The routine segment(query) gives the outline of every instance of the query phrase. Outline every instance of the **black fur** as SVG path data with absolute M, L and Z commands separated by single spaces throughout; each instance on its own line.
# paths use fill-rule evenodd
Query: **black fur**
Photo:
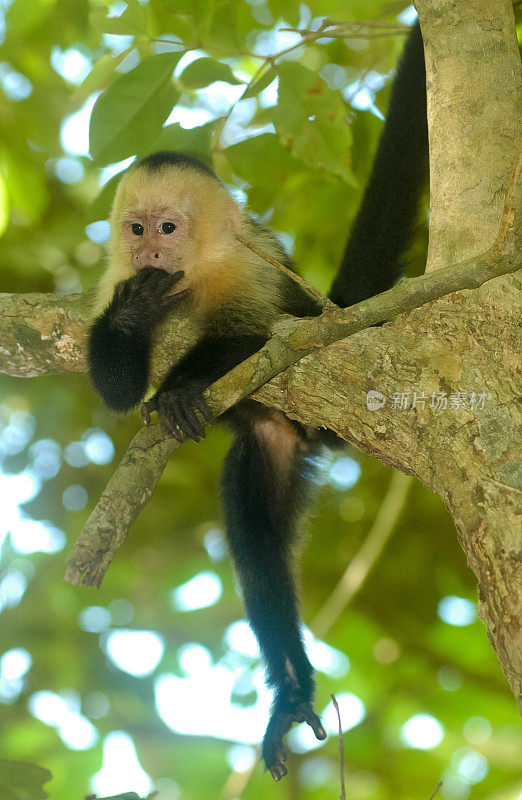
M 266 661 L 269 684 L 274 688 L 274 708 L 263 742 L 263 760 L 277 781 L 286 773 L 283 737 L 294 722 L 306 721 L 319 739 L 327 736 L 311 705 L 314 689 L 313 670 L 304 650 L 291 567 L 291 555 L 296 536 L 296 519 L 309 493 L 311 465 L 320 437 L 279 413 L 247 399 L 224 414 L 236 437 L 223 467 L 223 495 L 229 543 L 241 583 L 247 614 Z M 424 61 L 419 26 L 412 31 L 401 59 L 372 175 L 329 297 L 343 307 L 390 288 L 401 274 L 400 258 L 411 237 L 427 163 L 427 140 Z M 250 298 L 222 309 L 209 321 L 200 342 L 173 367 L 155 396 L 145 404 L 145 420 L 151 410 L 157 410 L 164 425 L 175 436 L 199 439 L 204 433 L 203 420 L 211 416 L 201 394 L 207 386 L 261 347 L 268 339 L 270 321 Z M 157 274 L 155 279 L 133 278 L 116 288 L 113 301 L 91 330 L 89 361 L 94 384 L 110 406 L 125 409 L 139 401 L 146 390 L 151 329 L 164 312 Z M 282 311 L 299 316 L 320 314 L 319 304 L 288 279 L 282 280 L 279 293 L 274 298 L 273 317 Z M 215 177 L 210 169 L 193 157 L 164 151 L 147 157 L 140 163 L 154 171 L 170 164 L 192 167 Z M 292 267 L 283 250 L 280 257 Z M 136 283 L 146 282 L 136 294 Z
M 330 299 L 341 307 L 346 307 L 389 289 L 403 274 L 402 255 L 411 241 L 417 216 L 420 197 L 428 176 L 428 141 L 424 53 L 420 29 L 418 22 L 412 29 L 405 46 L 392 88 L 385 124 L 381 135 L 370 178 L 346 247 L 341 266 L 329 293 Z
M 310 490 L 313 467 L 308 458 L 310 449 L 304 428 L 291 422 L 280 412 L 272 411 L 251 401 L 234 408 L 228 417 L 235 434 L 235 440 L 225 460 L 222 482 L 228 540 L 241 585 L 247 616 L 260 645 L 267 667 L 267 681 L 274 689 L 274 702 L 271 720 L 263 741 L 263 760 L 277 780 L 285 774 L 282 739 L 294 721 L 306 719 L 317 732 L 319 738 L 325 738 L 326 734 L 311 706 L 314 688 L 313 670 L 304 649 L 297 606 L 296 591 L 291 569 L 291 555 L 296 536 L 296 519 L 307 501 Z M 280 435 L 295 442 L 293 450 L 283 462 L 275 446 Z
M 147 267 L 116 286 L 112 300 L 103 313 L 91 327 L 88 345 L 88 358 L 89 372 L 94 386 L 109 407 L 118 411 L 126 411 L 134 406 L 143 398 L 149 383 L 149 366 L 151 335 L 153 327 L 186 295 L 186 290 L 175 295 L 163 296 L 184 276 L 182 271 L 171 274 L 153 267 Z
M 295 537 L 295 518 L 301 508 L 310 476 L 305 474 L 308 461 L 302 453 L 317 454 L 317 434 L 314 440 L 302 429 L 296 429 L 295 445 L 290 464 L 277 459 L 277 436 L 264 440 L 256 431 L 252 406 L 245 418 L 240 406 L 232 410 L 235 441 L 226 460 L 223 479 L 223 493 L 230 546 L 240 577 L 247 614 L 261 647 L 267 666 L 269 683 L 275 688 L 273 712 L 263 741 L 263 756 L 266 766 L 277 781 L 286 773 L 283 737 L 293 722 L 308 721 L 319 739 L 324 733 L 311 707 L 314 689 L 312 671 L 302 644 L 293 582 L 291 576 L 291 547 Z M 338 305 L 345 307 L 390 288 L 402 274 L 401 256 L 410 241 L 427 172 L 427 134 L 424 57 L 420 30 L 417 24 L 410 35 L 400 62 L 372 174 L 344 254 L 343 260 L 329 296 Z M 292 681 L 287 668 L 289 662 L 296 679 Z
M 294 281 L 289 276 L 284 276 L 281 286 L 281 296 L 280 300 L 283 311 L 296 317 L 313 316 L 319 316 L 322 312 L 322 307 L 319 301 L 314 298 L 306 292 Z
M 144 406 L 147 412 L 158 411 L 163 425 L 167 431 L 181 440 L 186 437 L 198 440 L 205 435 L 204 422 L 196 414 L 197 410 L 206 421 L 210 421 L 211 415 L 202 394 L 208 386 L 235 366 L 260 349 L 266 342 L 269 336 L 255 333 L 239 336 L 213 334 L 210 328 L 204 337 L 178 362 L 170 370 L 158 391 Z
M 212 169 L 202 161 L 196 157 L 175 151 L 158 151 L 143 158 L 138 162 L 138 166 L 142 166 L 148 168 L 151 172 L 158 171 L 165 167 L 172 165 L 178 167 L 193 168 L 213 178 L 218 182 L 222 183 Z

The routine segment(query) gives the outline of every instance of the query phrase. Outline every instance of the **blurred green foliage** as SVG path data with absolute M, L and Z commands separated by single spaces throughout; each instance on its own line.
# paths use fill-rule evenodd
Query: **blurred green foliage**
M 369 169 L 382 122 L 372 110 L 385 109 L 391 73 L 404 38 L 399 34 L 369 39 L 323 38 L 295 48 L 299 35 L 282 29 L 317 27 L 322 17 L 395 21 L 405 5 L 377 0 L 308 0 L 151 0 L 110 3 L 98 0 L 2 0 L 0 20 L 0 215 L 2 292 L 77 291 L 88 288 L 103 270 L 103 226 L 87 227 L 107 218 L 115 178 L 100 190 L 100 167 L 162 148 L 182 149 L 210 161 L 230 188 L 243 193 L 250 208 L 285 237 L 304 276 L 324 290 L 332 278 Z M 182 646 L 201 642 L 214 660 L 237 671 L 234 702 L 247 707 L 258 697 L 252 680 L 257 660 L 233 651 L 223 632 L 243 615 L 228 560 L 224 558 L 218 475 L 229 434 L 216 426 L 199 447 L 190 441 L 176 453 L 154 495 L 110 569 L 99 592 L 63 584 L 65 554 L 58 531 L 64 531 L 70 548 L 112 471 L 108 455 L 80 458 L 94 429 L 107 432 L 119 457 L 139 424 L 134 415 L 122 419 L 104 409 L 83 375 L 23 379 L 2 377 L 0 398 L 2 499 L 0 585 L 0 784 L 19 776 L 19 797 L 41 798 L 47 774 L 13 766 L 13 760 L 37 763 L 54 775 L 45 786 L 53 800 L 71 800 L 90 794 L 92 776 L 101 769 L 104 737 L 119 730 L 131 735 L 140 763 L 157 786 L 160 800 L 185 798 L 299 796 L 320 799 L 337 795 L 337 743 L 335 735 L 319 750 L 290 755 L 290 777 L 276 788 L 258 765 L 250 779 L 234 770 L 233 741 L 171 733 L 154 706 L 154 680 L 163 673 L 183 677 Z M 347 793 L 352 800 L 428 800 L 439 779 L 445 781 L 439 796 L 452 800 L 519 797 L 522 786 L 522 734 L 513 700 L 480 621 L 458 626 L 443 621 L 436 612 L 443 596 L 476 600 L 475 581 L 465 562 L 453 525 L 439 499 L 415 484 L 393 536 L 354 602 L 333 625 L 326 641 L 351 659 L 349 672 L 319 673 L 317 707 L 323 710 L 331 694 L 354 693 L 364 705 L 366 717 L 345 736 Z M 348 452 L 360 464 L 361 476 L 347 491 L 326 474 L 305 542 L 301 578 L 303 619 L 312 621 L 367 535 L 389 485 L 390 470 L 362 455 Z M 106 653 L 108 632 L 122 629 L 154 631 L 166 645 L 163 657 L 152 673 L 139 678 L 117 667 Z M 34 716 L 36 692 L 55 692 L 77 722 L 79 714 L 96 741 L 73 746 L 58 724 L 47 724 Z M 211 608 L 183 612 L 172 606 L 170 591 L 208 570 L 221 580 L 223 595 Z M 407 721 L 425 713 L 440 722 L 441 743 L 424 750 L 408 746 L 401 731 Z M 33 552 L 20 531 L 30 519 L 57 528 L 43 552 Z M 426 235 L 421 218 L 409 265 L 410 272 L 421 271 Z M 148 792 L 126 781 L 126 763 L 119 764 L 119 791 Z M 97 96 L 91 123 L 91 160 L 84 143 L 88 114 Z M 210 712 L 203 701 L 192 709 L 195 724 Z M 81 123 L 71 126 L 70 118 L 85 107 Z M 365 97 L 371 110 L 355 111 Z

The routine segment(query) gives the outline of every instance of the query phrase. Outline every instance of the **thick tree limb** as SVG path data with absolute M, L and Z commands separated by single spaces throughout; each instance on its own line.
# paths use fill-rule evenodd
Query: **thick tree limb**
M 290 318 L 278 325 L 278 332 L 264 348 L 230 373 L 230 380 L 218 385 L 227 386 L 226 395 L 239 376 L 251 371 L 256 374 L 245 387 L 241 382 L 235 386 L 237 401 L 313 350 L 327 345 L 455 291 L 477 288 L 492 278 L 514 272 L 522 265 L 521 254 L 512 245 L 507 249 L 505 237 L 503 242 L 497 241 L 489 251 L 477 258 L 438 270 L 436 275 L 425 275 L 403 281 L 388 291 L 346 309 L 330 308 L 319 317 L 302 319 Z M 21 377 L 86 371 L 86 339 L 90 316 L 90 295 L 30 294 L 0 294 L 0 335 L 3 339 L 0 349 L 0 373 Z M 178 318 L 166 322 L 158 329 L 152 367 L 152 378 L 160 379 L 172 363 L 172 352 L 183 352 L 192 340 L 190 320 Z M 231 404 L 213 389 L 211 393 L 212 406 L 218 415 Z M 513 217 L 514 207 L 505 210 L 506 220 Z M 512 233 L 512 224 L 501 229 L 505 236 Z M 517 176 L 521 173 L 519 155 Z
M 69 295 L 33 293 L 23 294 L 5 294 L 0 294 L 0 373 L 18 377 L 33 377 L 48 374 L 58 374 L 70 372 L 84 372 L 86 368 L 85 352 L 86 326 L 89 317 L 90 293 Z
M 468 384 L 480 382 L 490 392 L 491 406 L 469 420 L 456 413 L 451 436 L 445 426 L 437 426 L 438 441 L 426 442 L 438 468 L 422 479 L 443 497 L 457 526 L 469 564 L 477 576 L 479 588 L 479 613 L 486 625 L 487 632 L 522 712 L 522 538 L 520 534 L 522 507 L 522 431 L 520 361 L 522 347 L 520 283 L 504 285 L 500 281 L 473 297 L 457 302 L 455 311 L 468 316 L 459 335 L 452 339 L 452 354 L 460 353 L 460 364 L 455 363 L 457 378 Z M 497 234 L 504 197 L 512 192 L 512 216 L 521 215 L 522 193 L 519 179 L 509 186 L 510 165 L 520 141 L 520 120 L 522 116 L 522 89 L 520 63 L 511 0 L 418 0 L 417 4 L 425 47 L 427 76 L 431 190 L 430 237 L 427 270 L 438 269 L 453 253 L 463 259 L 487 249 Z M 502 327 L 489 317 L 487 305 L 481 309 L 479 326 L 467 315 L 479 299 L 490 302 L 505 321 Z M 480 337 L 480 350 L 469 336 L 474 333 Z M 504 212 L 499 237 L 509 221 Z M 498 291 L 500 286 L 508 291 L 503 303 Z M 520 250 L 520 230 L 512 245 Z M 467 353 L 466 344 L 472 345 L 473 354 Z M 454 459 L 443 458 L 449 451 Z M 505 341 L 495 341 L 495 334 Z
M 416 0 L 423 35 L 428 89 L 428 114 L 430 165 L 430 232 L 427 271 L 440 268 L 451 260 L 466 260 L 489 249 L 497 234 L 513 159 L 520 133 L 521 104 L 520 59 L 515 35 L 512 2 L 507 0 Z

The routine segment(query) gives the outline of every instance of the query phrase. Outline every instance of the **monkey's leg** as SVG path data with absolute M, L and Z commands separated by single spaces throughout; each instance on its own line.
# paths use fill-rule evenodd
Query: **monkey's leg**
M 241 583 L 244 602 L 251 626 L 258 640 L 267 665 L 268 682 L 274 689 L 273 711 L 263 741 L 263 758 L 274 779 L 278 780 L 286 774 L 283 738 L 294 722 L 307 721 L 318 739 L 326 739 L 326 733 L 311 704 L 314 690 L 313 670 L 304 650 L 297 607 L 295 587 L 290 568 L 291 548 L 295 535 L 295 516 L 305 500 L 307 482 L 304 457 L 309 453 L 305 442 L 296 429 L 282 413 L 273 411 L 254 411 L 254 416 L 247 422 L 244 407 L 233 411 L 232 423 L 236 430 L 236 438 L 226 459 L 223 477 L 223 490 L 229 543 Z M 249 402 L 247 408 L 255 408 L 255 404 Z

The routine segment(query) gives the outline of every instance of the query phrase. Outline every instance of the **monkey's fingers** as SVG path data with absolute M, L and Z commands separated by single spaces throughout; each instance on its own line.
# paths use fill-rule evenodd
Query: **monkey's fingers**
M 311 726 L 317 739 L 321 740 L 325 739 L 327 735 L 320 719 L 309 702 L 302 702 L 290 710 L 277 710 L 273 712 L 268 725 L 263 742 L 263 757 L 267 768 L 270 772 L 274 780 L 278 781 L 288 773 L 285 765 L 286 755 L 283 745 L 283 739 L 294 723 L 305 722 Z
M 144 267 L 132 278 L 127 282 L 132 293 L 139 299 L 152 301 L 154 303 L 160 303 L 160 308 L 167 294 L 183 277 L 185 273 L 182 269 L 172 273 L 157 267 Z
M 197 409 L 201 414 L 206 422 L 210 422 L 213 420 L 214 416 L 206 401 L 203 396 L 200 395 L 195 401 L 195 405 Z
M 302 703 L 299 707 L 299 719 L 295 721 L 305 721 L 312 729 L 315 735 L 318 740 L 323 740 L 327 738 L 327 734 L 318 715 L 314 711 L 310 703 Z
M 168 272 L 162 269 L 156 268 L 152 268 L 156 274 L 154 277 L 154 282 L 157 289 L 165 291 L 170 288 L 171 288 L 182 279 L 185 274 L 184 270 L 179 270 L 173 273 Z
M 179 443 L 183 443 L 185 439 L 185 435 L 176 419 L 171 413 L 165 413 L 164 410 L 160 409 L 158 411 L 161 423 L 165 431 L 176 439 Z
M 212 421 L 213 415 L 204 398 L 198 392 L 181 400 L 180 406 L 183 419 L 181 425 L 186 435 L 198 442 L 206 436 L 205 424 Z
M 186 297 L 190 292 L 189 288 L 167 295 L 161 299 L 161 304 L 163 308 L 167 311 L 174 307 Z
M 172 273 L 171 272 L 172 285 L 173 285 L 181 280 L 181 279 L 185 274 L 184 270 L 179 270 Z
M 198 441 L 202 438 L 205 438 L 205 426 L 196 412 L 199 408 L 199 404 L 198 398 L 186 397 L 181 397 L 178 402 L 179 416 L 178 421 L 181 428 L 188 437 Z
M 287 769 L 284 762 L 286 761 L 286 755 L 284 750 L 278 750 L 278 758 L 275 764 L 270 767 L 270 772 L 275 781 L 278 781 L 287 774 Z
M 161 422 L 166 431 L 182 442 L 186 438 L 191 438 L 197 441 L 205 436 L 204 425 L 197 415 L 193 406 L 190 390 L 172 389 L 158 393 L 158 411 Z
M 295 719 L 293 714 L 287 711 L 274 711 L 270 719 L 263 741 L 262 752 L 266 767 L 270 772 L 274 780 L 278 781 L 288 773 L 285 765 L 286 757 L 286 753 L 283 744 L 283 738 L 290 729 Z
M 142 404 L 140 408 L 140 414 L 143 424 L 147 426 L 150 425 L 151 420 L 150 415 L 153 411 L 157 411 L 157 399 L 155 395 L 147 401 Z

